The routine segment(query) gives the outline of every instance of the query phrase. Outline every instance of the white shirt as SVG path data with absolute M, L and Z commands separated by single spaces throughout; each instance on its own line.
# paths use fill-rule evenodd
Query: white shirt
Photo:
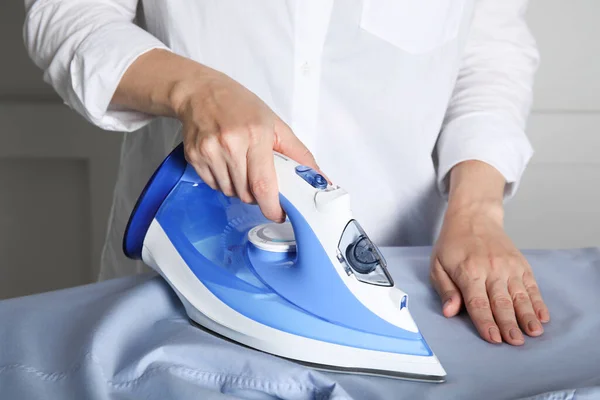
M 137 197 L 155 168 L 181 139 L 179 121 L 108 106 L 122 74 L 137 57 L 153 48 L 165 48 L 224 72 L 258 95 L 286 122 L 313 153 L 322 169 L 332 180 L 350 192 L 354 213 L 369 235 L 379 245 L 430 245 L 437 234 L 447 195 L 446 177 L 453 166 L 466 159 L 482 160 L 497 168 L 508 181 L 506 196 L 513 196 L 533 151 L 524 132 L 532 98 L 533 79 L 538 63 L 537 47 L 523 19 L 528 0 L 192 0 L 59 0 L 25 0 L 27 15 L 24 30 L 25 42 L 31 57 L 44 72 L 44 80 L 52 85 L 68 105 L 101 128 L 126 132 L 102 264 L 101 279 L 142 271 L 142 264 L 129 261 L 122 255 L 121 242 L 124 228 Z

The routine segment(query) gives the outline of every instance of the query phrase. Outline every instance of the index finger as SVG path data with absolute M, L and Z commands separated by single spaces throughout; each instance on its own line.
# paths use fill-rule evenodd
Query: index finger
M 274 158 L 272 146 L 268 141 L 263 140 L 258 143 L 251 146 L 248 150 L 247 156 L 248 184 L 251 191 L 264 216 L 269 219 L 276 222 L 283 222 L 285 219 L 285 215 L 279 201 L 279 192 L 276 173 L 274 163 Z
M 316 170 L 320 170 L 314 157 L 310 151 L 300 140 L 297 136 L 295 136 L 290 127 L 282 121 L 276 118 L 274 129 L 275 129 L 275 140 L 273 148 L 276 151 L 291 158 L 298 163 L 308 166 Z
M 461 282 L 456 282 L 463 295 L 465 307 L 481 337 L 492 343 L 501 343 L 502 341 L 499 328 L 495 322 L 485 284 L 483 279 L 475 280 L 466 278 L 459 281 Z

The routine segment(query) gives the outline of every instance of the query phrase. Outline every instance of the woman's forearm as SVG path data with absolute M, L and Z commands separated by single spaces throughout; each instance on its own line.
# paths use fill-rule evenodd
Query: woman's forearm
M 112 98 L 112 104 L 132 109 L 154 115 L 176 117 L 186 95 L 193 91 L 203 90 L 217 71 L 196 62 L 163 49 L 156 49 L 148 52 L 139 57 L 127 70 L 123 76 Z

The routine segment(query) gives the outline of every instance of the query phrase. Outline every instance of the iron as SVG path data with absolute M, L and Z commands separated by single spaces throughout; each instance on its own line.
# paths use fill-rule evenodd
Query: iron
M 330 184 L 321 174 L 278 153 L 274 153 L 281 204 L 286 214 L 286 222 L 278 224 L 266 220 L 257 205 L 247 204 L 212 189 L 201 180 L 192 166 L 185 161 L 182 143 L 165 159 L 146 185 L 130 217 L 123 240 L 123 250 L 129 258 L 142 260 L 164 278 L 180 298 L 191 320 L 211 332 L 248 347 L 319 369 L 443 383 L 446 372 L 420 332 L 409 311 L 407 294 L 395 286 L 384 257 L 353 216 L 348 193 L 341 187 Z

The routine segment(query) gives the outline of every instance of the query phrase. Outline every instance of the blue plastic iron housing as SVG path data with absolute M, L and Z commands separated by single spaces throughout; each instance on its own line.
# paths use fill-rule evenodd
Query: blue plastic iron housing
M 123 250 L 126 256 L 132 259 L 141 259 L 143 242 L 147 231 L 151 223 L 162 204 L 168 195 L 181 179 L 188 165 L 185 158 L 183 143 L 180 143 L 163 161 L 154 173 L 146 185 L 138 199 L 131 214 L 127 225 L 125 231 L 123 242 Z
M 293 226 L 299 252 L 279 253 L 259 249 L 250 243 L 247 236 L 248 231 L 258 225 L 270 222 L 262 214 L 258 206 L 245 204 L 238 199 L 228 197 L 208 187 L 185 160 L 183 145 L 179 144 L 165 159 L 152 176 L 138 199 L 127 225 L 123 241 L 123 251 L 131 259 L 141 259 L 145 238 L 154 220 L 158 223 L 167 240 L 202 286 L 230 309 L 267 327 L 302 338 L 359 349 L 427 359 L 434 358 L 433 353 L 420 333 L 402 329 L 375 314 L 359 301 L 344 283 L 308 222 L 287 198 L 280 194 L 280 202 Z M 406 306 L 404 297 L 397 305 L 399 311 Z M 159 267 L 163 273 L 170 267 L 166 263 Z M 308 184 L 302 176 L 298 184 Z

